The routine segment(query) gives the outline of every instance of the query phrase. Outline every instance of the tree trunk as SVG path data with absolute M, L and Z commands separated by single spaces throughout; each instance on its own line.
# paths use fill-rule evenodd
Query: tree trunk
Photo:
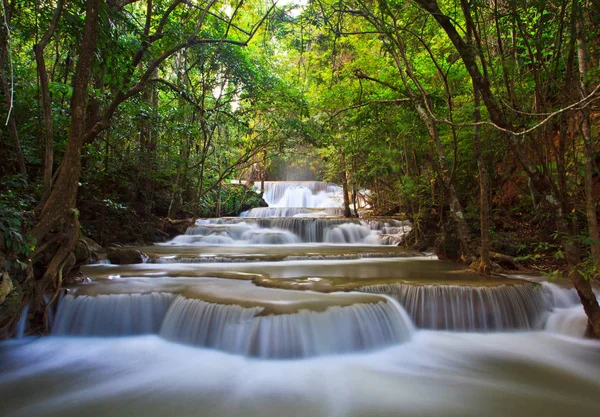
M 479 271 L 487 276 L 491 273 L 490 252 L 489 223 L 489 208 L 488 197 L 489 193 L 488 186 L 488 175 L 484 160 L 482 155 L 480 143 L 480 127 L 476 124 L 474 127 L 474 146 L 476 155 L 479 174 L 480 202 L 480 250 Z M 474 123 L 480 122 L 480 100 L 478 91 L 474 88 Z
M 351 216 L 349 193 L 347 175 L 345 159 L 345 152 L 342 150 L 340 155 L 341 159 L 341 177 L 343 193 L 344 213 L 344 217 L 349 218 Z
M 38 250 L 44 247 L 47 240 L 56 239 L 59 245 L 43 276 L 33 284 L 33 309 L 43 308 L 43 295 L 50 288 L 59 289 L 62 269 L 68 262 L 79 236 L 79 223 L 76 202 L 81 166 L 81 151 L 85 129 L 85 119 L 87 91 L 93 64 L 98 32 L 98 17 L 101 0 L 87 0 L 86 5 L 86 13 L 83 37 L 80 52 L 73 83 L 73 94 L 71 104 L 71 124 L 65 154 L 54 185 L 46 202 L 43 207 L 38 221 L 30 234 L 37 240 Z

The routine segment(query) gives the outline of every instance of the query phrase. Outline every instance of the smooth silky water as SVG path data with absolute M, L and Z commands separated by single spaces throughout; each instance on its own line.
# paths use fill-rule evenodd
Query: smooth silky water
M 26 338 L 25 319 L 19 322 L 17 339 L 0 343 L 0 416 L 507 416 L 600 416 L 600 343 L 583 339 L 586 319 L 574 290 L 527 277 L 486 279 L 451 264 L 395 246 L 410 229 L 410 224 L 400 219 L 348 220 L 340 218 L 341 189 L 333 184 L 312 182 L 264 183 L 268 208 L 252 210 L 240 218 L 201 220 L 185 234 L 164 245 L 140 248 L 148 257 L 148 263 L 133 265 L 90 265 L 83 269 L 87 282 L 67 289 L 54 313 L 51 337 Z

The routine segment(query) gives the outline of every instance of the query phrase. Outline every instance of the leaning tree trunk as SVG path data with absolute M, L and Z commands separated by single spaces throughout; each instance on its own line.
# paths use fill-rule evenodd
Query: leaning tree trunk
M 56 291 L 60 288 L 63 269 L 72 259 L 72 253 L 79 235 L 79 228 L 78 212 L 76 208 L 76 199 L 81 168 L 81 151 L 85 129 L 85 118 L 87 91 L 93 64 L 98 32 L 98 17 L 101 0 L 87 0 L 86 5 L 86 13 L 83 37 L 73 83 L 73 92 L 71 104 L 71 121 L 67 144 L 63 160 L 58 173 L 56 181 L 46 202 L 43 207 L 37 223 L 30 234 L 37 240 L 37 247 L 34 258 L 45 251 L 52 251 L 52 258 L 42 276 L 29 280 L 27 288 L 31 293 L 33 310 L 39 319 L 39 313 L 45 314 L 43 295 L 51 289 Z

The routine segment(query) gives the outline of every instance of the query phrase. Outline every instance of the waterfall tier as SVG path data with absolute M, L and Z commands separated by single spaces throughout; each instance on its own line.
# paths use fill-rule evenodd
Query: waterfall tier
M 184 343 L 215 348 L 228 352 L 265 358 L 290 358 L 369 350 L 403 342 L 409 338 L 412 326 L 408 318 L 401 308 L 388 300 L 376 303 L 358 304 L 342 307 L 331 307 L 322 312 L 302 310 L 294 314 L 260 316 L 262 308 L 245 308 L 235 305 L 226 305 L 207 303 L 201 300 L 187 299 L 179 297 L 172 305 L 161 329 L 161 335 L 167 339 Z

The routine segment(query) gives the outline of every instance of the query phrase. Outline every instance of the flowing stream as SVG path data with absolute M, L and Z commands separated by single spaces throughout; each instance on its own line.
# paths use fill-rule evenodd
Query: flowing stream
M 139 249 L 147 255 L 147 263 L 130 265 L 99 264 L 83 267 L 87 282 L 72 287 L 62 296 L 52 317 L 52 335 L 41 338 L 28 338 L 24 319 L 18 323 L 18 338 L 0 344 L 0 416 L 179 416 L 521 416 L 600 416 L 600 343 L 584 339 L 586 319 L 575 292 L 565 283 L 548 283 L 536 277 L 484 277 L 461 270 L 459 266 L 398 246 L 412 226 L 402 218 L 348 219 L 341 218 L 341 189 L 333 184 L 314 182 L 265 182 L 264 196 L 270 207 L 250 210 L 238 218 L 204 219 L 168 243 Z

